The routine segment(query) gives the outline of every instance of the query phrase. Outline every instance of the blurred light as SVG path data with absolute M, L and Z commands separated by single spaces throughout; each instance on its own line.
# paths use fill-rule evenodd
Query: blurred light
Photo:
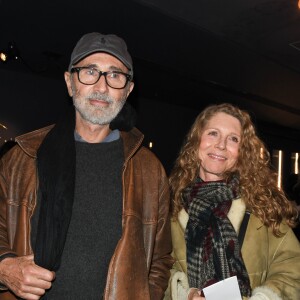
M 278 153 L 278 179 L 277 184 L 278 188 L 281 188 L 282 180 L 282 150 L 279 150 Z
M 294 172 L 295 174 L 299 174 L 299 153 L 295 153 L 295 159 Z
M 149 142 L 149 148 L 151 149 L 153 147 L 153 143 L 151 142 Z
M 298 7 L 300 10 L 300 0 L 298 2 Z
M 4 127 L 2 128 L 6 129 L 8 128 L 4 125 L 0 123 L 0 127 Z
M 0 57 L 1 61 L 5 62 L 7 60 L 7 56 L 6 53 L 2 52 L 0 52 Z
M 9 42 L 7 48 L 5 49 L 0 49 L 0 63 L 6 64 L 11 61 L 17 61 L 21 63 L 27 68 L 31 71 L 35 73 L 38 73 L 47 71 L 48 64 L 47 66 L 41 66 L 41 68 L 37 68 L 33 67 L 28 63 L 24 59 L 21 54 L 15 42 Z M 54 60 L 57 60 L 62 56 L 58 54 L 51 52 L 44 52 L 48 59 Z M 1 4 L 1 0 L 0 0 L 0 2 Z
M 10 60 L 18 60 L 20 58 L 19 51 L 15 43 L 13 42 L 9 42 L 8 47 L 7 49 L 1 51 L 0 54 L 0 59 L 2 62 L 6 62 Z

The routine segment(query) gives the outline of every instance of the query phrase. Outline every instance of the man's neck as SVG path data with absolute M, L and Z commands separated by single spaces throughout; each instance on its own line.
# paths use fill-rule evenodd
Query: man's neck
M 78 134 L 82 137 L 82 139 L 89 143 L 97 143 L 101 142 L 108 136 L 111 131 L 109 127 L 109 124 L 105 125 L 93 124 L 80 118 L 76 115 L 76 124 L 75 129 Z

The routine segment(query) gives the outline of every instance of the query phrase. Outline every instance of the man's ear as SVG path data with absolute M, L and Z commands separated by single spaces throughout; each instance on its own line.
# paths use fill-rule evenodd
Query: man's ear
M 127 91 L 126 98 L 127 98 L 132 91 L 134 87 L 134 82 L 131 81 L 129 84 L 129 87 Z
M 71 84 L 71 73 L 69 72 L 65 72 L 64 75 L 65 80 L 68 91 L 69 96 L 72 97 L 73 95 Z

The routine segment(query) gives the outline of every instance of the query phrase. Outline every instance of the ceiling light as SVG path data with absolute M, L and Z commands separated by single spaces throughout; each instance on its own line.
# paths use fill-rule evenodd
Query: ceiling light
M 4 127 L 2 128 L 6 129 L 8 128 L 4 125 L 0 123 L 0 127 Z
M 6 62 L 10 60 L 18 60 L 20 58 L 19 51 L 14 42 L 10 42 L 8 45 L 7 49 L 1 51 L 0 54 L 0 59 L 2 62 Z
M 3 52 L 0 52 L 0 60 L 4 62 L 7 60 L 7 54 Z
M 47 60 L 46 65 L 42 65 L 37 67 L 32 65 L 32 63 L 28 63 L 24 58 L 20 51 L 19 50 L 15 42 L 9 42 L 7 48 L 5 49 L 0 49 L 0 63 L 6 64 L 7 63 L 11 61 L 17 61 L 23 65 L 32 72 L 37 73 L 45 72 L 48 71 L 50 62 L 53 62 L 61 68 L 57 61 L 62 57 L 62 55 L 49 51 L 44 51 L 43 53 L 47 58 Z

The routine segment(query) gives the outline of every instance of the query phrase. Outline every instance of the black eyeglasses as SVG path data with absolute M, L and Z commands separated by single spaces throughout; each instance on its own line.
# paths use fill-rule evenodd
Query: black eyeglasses
M 112 88 L 117 89 L 123 89 L 132 78 L 133 77 L 129 74 L 124 73 L 119 71 L 111 71 L 103 72 L 95 68 L 87 67 L 75 67 L 70 70 L 71 74 L 76 72 L 78 76 L 78 80 L 83 84 L 88 85 L 92 85 L 96 83 L 97 83 L 102 75 L 105 77 L 106 84 Z

